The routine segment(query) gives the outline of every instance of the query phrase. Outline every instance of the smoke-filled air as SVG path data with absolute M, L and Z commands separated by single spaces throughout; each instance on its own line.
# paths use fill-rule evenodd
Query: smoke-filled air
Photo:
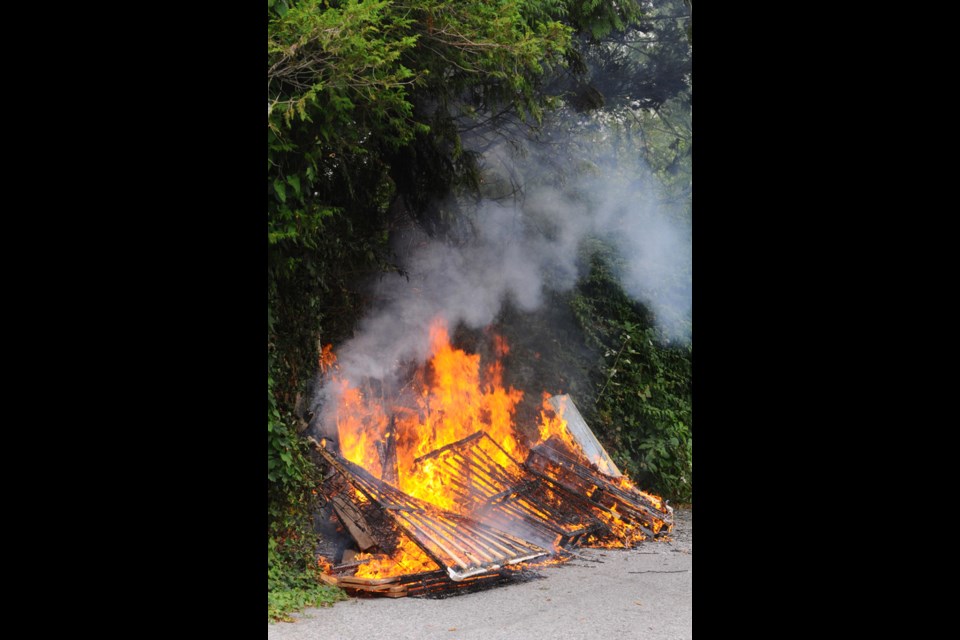
M 338 358 L 342 373 L 350 379 L 383 378 L 393 374 L 405 360 L 425 361 L 430 349 L 429 330 L 431 319 L 441 317 L 451 329 L 461 322 L 471 328 L 482 328 L 495 320 L 507 299 L 522 310 L 533 311 L 541 305 L 546 287 L 565 290 L 574 286 L 581 272 L 580 250 L 585 240 L 600 239 L 614 247 L 622 261 L 618 270 L 624 289 L 635 299 L 649 305 L 663 333 L 672 340 L 689 338 L 691 299 L 691 228 L 667 217 L 656 205 L 657 194 L 646 193 L 640 188 L 614 184 L 595 176 L 576 185 L 577 200 L 552 187 L 529 190 L 522 202 L 481 201 L 470 218 L 470 236 L 457 243 L 429 237 L 422 231 L 408 230 L 397 244 L 403 274 L 385 274 L 372 285 L 373 310 L 359 322 L 356 335 L 338 348 Z

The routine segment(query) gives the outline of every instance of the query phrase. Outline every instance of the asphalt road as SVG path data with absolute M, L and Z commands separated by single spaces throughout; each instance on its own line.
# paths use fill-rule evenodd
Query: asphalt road
M 328 640 L 574 640 L 603 638 L 657 640 L 683 640 L 692 638 L 692 511 L 677 509 L 673 539 L 668 542 L 648 542 L 633 550 L 578 549 L 581 558 L 562 565 L 539 568 L 535 579 L 442 599 L 414 598 L 352 598 L 331 607 L 307 610 L 292 623 L 275 623 L 268 626 L 269 640 L 305 639 Z

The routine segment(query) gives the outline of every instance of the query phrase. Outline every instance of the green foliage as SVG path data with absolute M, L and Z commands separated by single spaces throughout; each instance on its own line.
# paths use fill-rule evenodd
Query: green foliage
M 638 129 L 642 133 L 644 160 L 657 177 L 666 196 L 673 200 L 687 202 L 691 199 L 692 175 L 692 166 L 691 162 L 692 144 L 691 109 L 688 96 L 682 94 L 676 98 L 670 100 L 654 111 L 645 111 L 635 114 Z
M 692 497 L 692 344 L 669 344 L 659 338 L 649 313 L 643 306 L 631 301 L 621 289 L 610 267 L 611 258 L 598 252 L 592 256 L 590 274 L 572 297 L 571 306 L 589 342 L 602 350 L 603 361 L 594 380 L 597 391 L 595 423 L 603 440 L 612 445 L 613 456 L 618 465 L 642 486 L 660 492 L 668 498 L 686 502 Z
M 322 584 L 314 583 L 307 586 L 290 587 L 272 586 L 268 592 L 268 621 L 291 621 L 294 619 L 288 614 L 309 607 L 331 606 L 335 602 L 347 599 L 346 594 L 338 588 Z
M 300 490 L 306 481 L 315 480 L 314 469 L 305 454 L 305 445 L 295 435 L 295 429 L 290 426 L 291 418 L 284 419 L 280 412 L 273 392 L 274 382 L 272 377 L 268 375 L 268 479 L 272 484 L 271 486 L 286 496 L 294 496 L 292 492 Z
M 605 0 L 566 0 L 566 12 L 579 30 L 595 40 L 601 39 L 616 31 L 620 31 L 639 20 L 643 14 L 641 2 L 628 0 L 624 2 L 609 2 Z
M 274 539 L 270 539 L 268 545 L 268 619 L 272 621 L 290 620 L 289 613 L 308 607 L 328 606 L 337 601 L 346 599 L 346 595 L 341 589 L 329 586 L 320 582 L 313 564 L 301 571 L 291 570 L 289 562 L 285 562 L 279 549 L 279 545 Z
M 315 509 L 317 499 L 313 488 L 319 485 L 320 477 L 317 469 L 308 459 L 304 443 L 297 437 L 291 415 L 283 416 L 275 399 L 273 378 L 268 376 L 268 606 L 270 619 L 285 619 L 287 613 L 309 606 L 327 604 L 345 597 L 340 590 L 321 583 L 318 578 L 314 553 L 317 541 L 312 529 L 310 515 Z

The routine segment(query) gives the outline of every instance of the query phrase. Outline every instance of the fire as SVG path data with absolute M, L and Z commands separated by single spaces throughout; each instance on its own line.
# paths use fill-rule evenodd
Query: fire
M 628 493 L 639 494 L 660 512 L 666 509 L 661 498 L 639 490 L 626 476 L 619 476 L 603 458 L 588 459 L 568 427 L 563 403 L 555 410 L 547 401 L 552 396 L 544 391 L 539 420 L 537 442 L 526 443 L 513 421 L 524 392 L 504 385 L 502 359 L 511 352 L 503 336 L 492 335 L 494 361 L 482 364 L 480 356 L 452 347 L 447 327 L 439 319 L 430 326 L 430 358 L 413 372 L 411 382 L 396 391 L 379 382 L 346 380 L 340 374 L 330 344 L 322 348 L 321 367 L 337 390 L 336 424 L 342 456 L 384 482 L 413 497 L 447 511 L 464 514 L 463 486 L 440 470 L 450 461 L 434 452 L 482 431 L 503 449 L 489 447 L 489 456 L 503 469 L 526 461 L 532 447 L 554 438 L 608 477 L 604 480 Z M 357 554 L 357 560 L 367 560 L 356 569 L 355 577 L 376 579 L 436 570 L 438 566 L 413 540 L 403 535 L 394 554 Z M 634 517 L 619 512 L 617 506 L 595 504 L 596 516 L 610 530 L 602 536 L 590 535 L 583 542 L 591 546 L 627 547 L 647 538 Z M 547 520 L 550 515 L 521 496 L 516 503 Z M 588 503 L 604 492 L 585 484 L 579 492 Z M 562 497 L 549 489 L 544 496 L 549 503 L 561 507 Z M 542 472 L 556 481 L 561 468 L 548 466 Z M 356 502 L 367 503 L 369 498 L 356 489 Z M 663 523 L 655 522 L 651 527 L 656 534 Z
M 405 536 L 402 536 L 396 551 L 389 557 L 384 554 L 376 554 L 360 553 L 355 556 L 356 560 L 370 559 L 358 567 L 354 575 L 359 578 L 376 579 L 432 571 L 439 569 L 438 565 L 424 553 L 422 549 Z
M 493 334 L 493 343 L 495 352 L 499 359 L 509 354 L 510 350 L 508 343 L 500 334 Z
M 641 490 L 626 476 L 622 476 L 615 479 L 615 483 L 627 491 L 633 491 L 638 493 L 647 499 L 659 510 L 664 510 L 664 506 L 660 497 Z
M 387 417 L 381 404 L 374 402 L 369 402 L 360 389 L 352 387 L 344 380 L 334 380 L 340 388 L 340 404 L 338 414 L 338 431 L 340 447 L 346 458 L 362 466 L 375 475 L 380 476 L 382 472 L 380 459 L 377 453 L 376 443 L 382 441 L 387 423 Z
M 336 357 L 334 353 L 332 344 L 322 345 L 321 352 L 319 356 L 319 364 L 321 372 L 325 373 L 331 369 L 336 363 Z
M 629 523 L 623 520 L 618 512 L 617 505 L 613 505 L 610 509 L 610 514 L 600 514 L 600 519 L 604 521 L 611 529 L 616 537 L 615 539 L 595 542 L 593 546 L 612 548 L 619 548 L 631 546 L 646 539 L 645 535 L 639 527 L 633 526 Z
M 369 390 L 363 390 L 339 379 L 340 395 L 337 423 L 341 450 L 345 458 L 363 467 L 378 477 L 384 478 L 382 451 L 392 436 L 395 440 L 399 488 L 406 493 L 447 510 L 457 510 L 454 492 L 440 482 L 433 463 L 429 460 L 417 462 L 417 458 L 482 430 L 492 437 L 514 460 L 522 460 L 528 451 L 516 437 L 513 421 L 516 405 L 523 399 L 523 392 L 503 385 L 503 367 L 499 359 L 482 369 L 479 354 L 470 354 L 451 346 L 448 331 L 438 320 L 430 328 L 432 355 L 427 365 L 415 372 L 413 385 L 417 392 L 408 404 L 394 404 L 391 408 L 393 424 L 384 409 L 386 403 Z M 498 336 L 495 340 L 496 352 L 503 355 L 509 352 L 506 341 Z M 503 452 L 497 452 L 494 459 L 505 466 L 508 462 Z
M 563 416 L 566 406 L 565 399 L 561 404 L 559 412 L 555 412 L 548 402 L 551 395 L 544 391 L 540 416 L 539 437 L 541 442 L 545 442 L 551 437 L 556 437 L 572 452 L 582 452 L 580 445 L 575 441 L 567 427 L 567 422 Z M 588 458 L 601 472 L 611 476 L 615 475 L 614 471 L 609 465 L 607 461 L 598 457 Z

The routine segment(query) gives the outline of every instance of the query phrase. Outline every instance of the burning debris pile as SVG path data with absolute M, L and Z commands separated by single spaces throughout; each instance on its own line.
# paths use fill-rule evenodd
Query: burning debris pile
M 331 414 L 336 437 L 311 441 L 331 470 L 323 487 L 340 529 L 352 539 L 357 551 L 324 561 L 324 580 L 349 590 L 395 597 L 451 592 L 505 580 L 526 563 L 565 560 L 574 546 L 627 547 L 668 534 L 673 526 L 672 509 L 659 498 L 637 489 L 619 470 L 587 426 L 569 396 L 544 396 L 536 437 L 528 437 L 515 427 L 513 417 L 524 392 L 503 387 L 501 357 L 509 350 L 502 338 L 494 340 L 498 359 L 481 372 L 480 357 L 452 347 L 446 331 L 438 321 L 431 328 L 432 356 L 428 364 L 413 371 L 410 382 L 398 391 L 388 391 L 382 385 L 359 388 L 331 373 L 338 392 L 336 409 Z

